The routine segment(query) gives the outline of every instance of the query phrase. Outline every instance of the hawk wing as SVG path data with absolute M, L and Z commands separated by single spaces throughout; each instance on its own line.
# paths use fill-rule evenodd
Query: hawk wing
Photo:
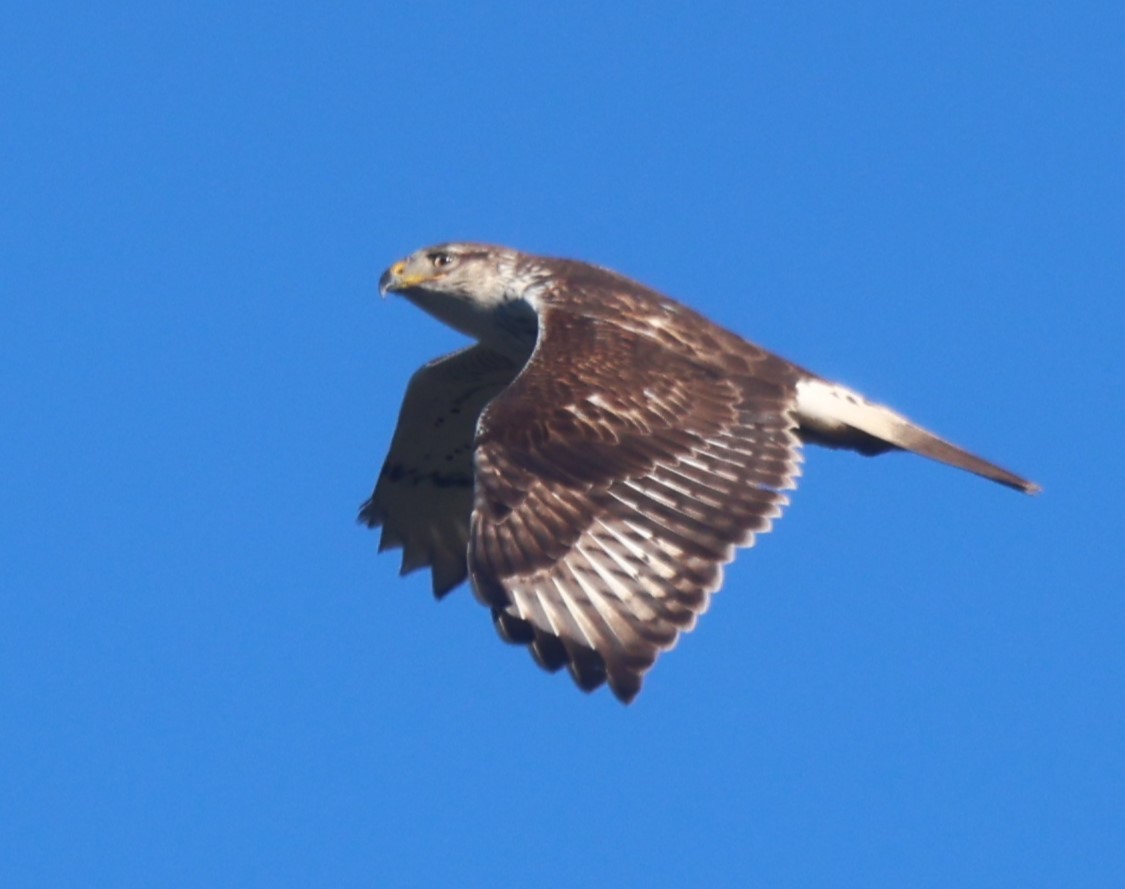
M 371 527 L 383 526 L 379 549 L 403 547 L 402 574 L 431 565 L 434 594 L 441 597 L 467 578 L 466 553 L 473 494 L 472 442 L 479 415 L 486 404 L 510 383 L 519 369 L 517 364 L 484 346 L 476 345 L 431 361 L 414 373 L 408 386 L 391 446 L 372 496 L 360 509 L 359 521 Z
M 639 692 L 643 675 L 705 609 L 736 546 L 746 546 L 778 516 L 800 470 L 794 404 L 795 368 L 742 340 L 724 339 L 718 352 L 691 348 L 693 335 L 669 337 L 667 324 L 646 333 L 635 317 L 621 323 L 548 305 L 541 309 L 539 342 L 521 375 L 482 411 L 475 454 L 475 490 L 468 559 L 470 576 L 478 596 L 492 607 L 497 627 L 507 640 L 528 645 L 540 665 L 553 671 L 567 665 L 579 687 L 590 690 L 607 681 L 618 698 L 627 703 Z M 693 315 L 682 323 L 703 324 L 693 342 L 714 342 L 715 327 Z

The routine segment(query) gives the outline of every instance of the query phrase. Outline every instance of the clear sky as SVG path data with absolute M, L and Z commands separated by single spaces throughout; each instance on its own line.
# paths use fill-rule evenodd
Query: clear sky
M 83 4 L 13 2 L 0 22 L 0 886 L 1119 886 L 1125 884 L 1125 596 L 1121 396 L 1125 382 L 1125 13 L 1120 3 L 595 3 Z M 378 274 L 407 251 L 444 239 L 485 240 L 607 264 L 682 299 L 751 339 L 855 387 L 1045 486 L 1034 499 L 916 458 L 810 451 L 793 506 L 771 534 L 737 560 L 699 628 L 659 662 L 634 706 L 583 693 L 500 642 L 467 588 L 436 605 L 424 574 L 398 578 L 398 559 L 353 521 L 378 472 L 410 372 L 462 340 L 400 299 L 378 299 Z

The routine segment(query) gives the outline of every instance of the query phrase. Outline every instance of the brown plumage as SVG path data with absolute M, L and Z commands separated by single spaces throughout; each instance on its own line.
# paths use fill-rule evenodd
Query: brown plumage
M 383 528 L 382 548 L 402 546 L 404 572 L 430 565 L 436 595 L 443 595 L 467 577 L 506 640 L 528 646 L 538 663 L 551 671 L 567 666 L 578 685 L 588 691 L 606 682 L 621 701 L 631 701 L 658 656 L 693 626 L 722 581 L 722 566 L 778 517 L 797 478 L 802 440 L 871 454 L 905 448 L 1031 493 L 1037 487 L 930 434 L 894 412 L 767 352 L 648 288 L 607 270 L 574 261 L 547 259 L 487 245 L 453 244 L 422 250 L 387 270 L 380 288 L 399 292 L 428 312 L 478 340 L 478 344 L 423 366 L 410 383 L 389 455 L 374 493 L 360 511 L 361 522 Z

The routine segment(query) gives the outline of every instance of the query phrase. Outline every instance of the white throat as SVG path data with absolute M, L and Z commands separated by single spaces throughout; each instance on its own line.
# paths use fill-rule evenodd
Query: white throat
M 528 300 L 520 298 L 484 305 L 457 295 L 433 293 L 419 290 L 404 294 L 414 304 L 448 326 L 517 361 L 524 362 L 534 347 L 538 332 L 538 317 L 536 309 Z

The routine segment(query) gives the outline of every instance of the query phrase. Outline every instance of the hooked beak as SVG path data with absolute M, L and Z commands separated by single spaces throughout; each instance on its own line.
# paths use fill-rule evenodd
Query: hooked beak
M 389 293 L 399 292 L 418 285 L 428 280 L 430 276 L 421 274 L 406 274 L 407 260 L 402 260 L 390 266 L 381 276 L 379 280 L 379 290 L 381 295 L 385 297 Z
M 387 293 L 395 289 L 398 282 L 402 278 L 402 274 L 405 268 L 405 261 L 399 261 L 386 269 L 381 276 L 379 280 L 379 291 L 382 297 L 386 297 Z

